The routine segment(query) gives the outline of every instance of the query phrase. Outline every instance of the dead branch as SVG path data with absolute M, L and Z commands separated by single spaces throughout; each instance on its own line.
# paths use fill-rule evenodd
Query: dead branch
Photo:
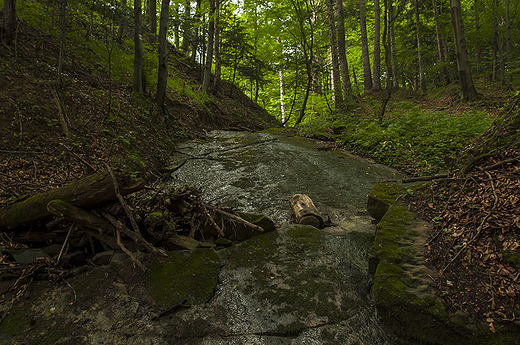
M 247 226 L 252 228 L 257 231 L 264 232 L 264 229 L 259 226 L 249 222 L 246 220 L 240 217 L 228 212 L 222 210 L 216 207 L 209 205 L 206 206 L 217 212 L 223 215 L 233 219 Z
M 212 217 L 209 213 L 207 208 L 202 199 L 203 198 L 199 196 L 198 199 L 200 205 L 204 213 L 212 225 L 217 231 L 220 237 L 225 237 L 225 235 L 222 229 L 216 223 Z
M 127 254 L 131 259 L 134 264 L 137 264 L 145 273 L 147 270 L 147 268 L 136 258 L 134 254 L 125 247 L 122 242 L 121 242 L 119 229 L 115 228 L 116 234 L 116 239 L 117 243 L 123 252 Z
M 65 145 L 61 143 L 59 144 L 66 149 L 69 153 L 79 160 L 93 171 L 96 172 L 99 170 L 97 169 L 84 159 L 78 155 Z

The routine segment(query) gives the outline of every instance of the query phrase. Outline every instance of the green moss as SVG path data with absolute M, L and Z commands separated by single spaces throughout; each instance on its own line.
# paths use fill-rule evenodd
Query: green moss
M 394 183 L 389 183 L 383 182 L 375 184 L 370 193 L 368 197 L 367 205 L 367 209 L 370 215 L 379 221 L 383 217 L 387 211 L 389 206 L 394 203 L 397 199 L 406 193 L 406 188 L 398 184 Z
M 520 269 L 520 253 L 517 251 L 504 251 L 503 254 L 503 258 L 512 266 L 516 269 Z
M 183 303 L 196 304 L 205 303 L 209 301 L 213 295 L 214 290 L 218 280 L 218 276 L 220 269 L 220 261 L 218 256 L 213 249 L 198 249 L 190 253 L 177 251 L 169 252 L 169 257 L 158 259 L 152 264 L 148 279 L 150 284 L 148 290 L 149 294 L 152 298 L 155 305 L 162 309 L 170 309 Z
M 314 227 L 310 226 L 295 226 L 297 227 L 292 227 L 287 230 L 287 234 L 292 238 L 295 244 L 299 250 L 315 250 L 321 247 L 323 242 L 322 234 L 319 230 Z

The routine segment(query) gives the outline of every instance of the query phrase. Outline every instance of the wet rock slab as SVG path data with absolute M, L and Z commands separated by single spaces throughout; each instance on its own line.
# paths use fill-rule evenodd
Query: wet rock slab
M 257 236 L 219 252 L 222 266 L 217 289 L 211 303 L 197 306 L 179 312 L 161 320 L 165 336 L 175 343 L 195 343 L 212 344 L 225 343 L 232 340 L 236 343 L 277 344 L 301 343 L 307 341 L 322 343 L 333 343 L 339 341 L 343 343 L 380 344 L 389 342 L 378 325 L 370 299 L 371 280 L 367 272 L 367 252 L 372 238 L 371 234 L 354 232 L 339 236 L 330 236 L 311 226 L 292 225 L 283 227 L 277 231 Z

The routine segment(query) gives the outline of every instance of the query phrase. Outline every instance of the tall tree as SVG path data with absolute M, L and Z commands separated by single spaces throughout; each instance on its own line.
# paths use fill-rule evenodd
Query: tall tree
M 3 11 L 4 19 L 3 37 L 0 38 L 3 43 L 7 45 L 11 43 L 15 38 L 16 26 L 16 0 L 4 0 L 4 7 Z
M 156 42 L 157 28 L 157 24 L 156 11 L 157 13 L 156 4 L 156 0 L 149 0 L 148 3 L 148 17 L 150 29 L 150 38 L 152 42 Z
M 425 80 L 422 53 L 420 29 L 419 8 L 418 0 L 414 0 L 416 29 L 417 45 L 418 62 L 419 72 L 419 85 L 422 92 L 426 92 L 426 84 Z
M 374 0 L 374 19 L 375 17 L 374 26 L 374 41 L 373 74 L 373 90 L 377 92 L 381 90 L 381 84 L 380 77 L 381 73 L 380 58 L 381 53 L 380 46 L 380 0 Z
M 504 82 L 504 68 L 502 47 L 499 30 L 499 22 L 501 22 L 501 18 L 499 18 L 498 9 L 497 11 L 498 4 L 498 0 L 493 0 L 494 29 L 493 36 L 493 80 L 497 80 L 497 75 L 500 74 L 500 78 L 503 84 Z M 496 72 L 498 68 L 498 73 Z
M 221 66 L 222 66 L 221 62 L 220 45 L 221 47 L 220 36 L 221 29 L 220 20 L 220 0 L 215 0 L 215 37 L 214 41 L 215 59 L 215 71 L 213 87 L 213 93 L 217 93 L 219 89 L 220 85 L 221 77 Z
M 304 96 L 298 117 L 295 122 L 295 126 L 299 126 L 305 115 L 306 106 L 308 101 L 313 81 L 313 65 L 315 54 L 314 40 L 315 24 L 315 10 L 309 0 L 290 0 L 296 15 L 298 24 L 298 35 L 299 45 L 304 58 L 304 60 L 306 71 L 307 82 Z
M 454 41 L 457 60 L 457 65 L 459 78 L 460 94 L 463 101 L 473 100 L 477 98 L 477 93 L 473 83 L 468 59 L 464 31 L 464 27 L 462 19 L 462 13 L 460 0 L 450 0 L 451 12 L 451 18 L 454 36 Z
M 191 59 L 193 63 L 195 63 L 197 55 L 197 51 L 199 47 L 199 23 L 201 15 L 201 4 L 202 0 L 197 0 L 195 11 L 194 18 L 195 25 L 193 33 L 192 46 Z
M 443 48 L 439 25 L 439 18 L 438 13 L 437 4 L 436 0 L 432 0 L 433 2 L 434 19 L 436 34 L 437 46 L 439 59 L 439 63 L 441 66 L 441 72 L 443 80 L 445 85 L 448 85 L 450 82 L 448 71 L 445 61 Z
M 213 44 L 215 28 L 215 21 L 214 17 L 215 11 L 215 0 L 209 0 L 210 9 L 209 16 L 208 38 L 207 45 L 206 63 L 204 68 L 202 88 L 203 92 L 208 92 L 209 86 L 210 84 L 211 72 L 213 61 Z
M 286 112 L 285 97 L 284 78 L 282 69 L 280 69 L 279 72 L 279 85 L 280 101 L 281 115 L 281 119 L 282 123 L 285 123 L 285 114 Z
M 506 35 L 506 53 L 507 69 L 507 73 L 506 71 L 507 77 L 506 84 L 509 89 L 511 87 L 512 79 L 512 74 L 511 70 L 512 70 L 511 62 L 512 58 L 511 53 L 512 55 L 511 48 L 511 24 L 510 19 L 509 0 L 505 0 L 504 5 L 505 3 L 505 13 Z
M 366 25 L 366 0 L 360 0 L 359 4 L 360 14 L 360 27 L 361 31 L 362 53 L 363 62 L 364 74 L 363 72 L 364 78 L 364 87 L 365 91 L 372 90 L 372 77 L 371 72 L 369 52 L 368 43 L 368 39 Z
M 141 33 L 142 27 L 142 15 L 141 0 L 134 0 L 134 60 L 133 83 L 133 91 L 143 94 L 143 50 Z
M 397 53 L 395 37 L 395 29 L 394 31 L 396 16 L 394 12 L 394 8 L 392 4 L 388 4 L 388 19 L 387 28 L 388 40 L 390 40 L 390 53 L 391 65 L 393 73 L 393 88 L 398 91 L 399 87 L 397 59 Z M 385 54 L 385 60 L 386 58 L 386 52 Z
M 480 73 L 481 69 L 482 60 L 481 55 L 481 47 L 480 26 L 480 9 L 479 2 L 478 0 L 474 0 L 475 21 L 476 43 L 476 49 L 475 47 L 476 55 L 477 69 L 477 73 Z
M 170 0 L 162 0 L 160 19 L 159 35 L 158 62 L 158 80 L 156 97 L 156 101 L 160 108 L 163 109 L 166 96 L 166 92 L 168 71 L 168 60 L 167 37 L 168 26 L 169 10 L 169 6 Z
M 345 100 L 353 99 L 351 82 L 349 74 L 349 69 L 348 62 L 346 56 L 346 45 L 345 28 L 343 8 L 343 0 L 336 0 L 336 10 L 338 29 L 338 53 L 340 65 L 341 78 L 344 96 Z
M 386 107 L 391 97 L 392 92 L 393 84 L 394 73 L 392 69 L 391 52 L 391 38 L 389 34 L 391 28 L 393 24 L 393 17 L 392 0 L 384 0 L 384 22 L 383 37 L 382 39 L 385 52 L 385 62 L 387 70 L 387 74 L 386 95 L 382 102 L 379 117 L 379 121 L 382 122 L 385 113 Z
M 333 0 L 326 0 L 330 42 L 330 49 L 332 64 L 332 68 L 333 84 L 335 104 L 336 108 L 343 102 L 341 81 L 340 77 L 339 66 L 338 51 L 335 26 L 334 7 Z
M 67 21 L 67 0 L 60 0 L 59 6 L 60 28 L 60 38 L 59 53 L 57 73 L 57 87 L 62 89 L 62 76 L 63 62 L 65 45 L 65 41 Z
M 188 53 L 190 43 L 192 34 L 191 33 L 191 1 L 189 0 L 185 0 L 184 3 L 184 7 L 182 25 L 183 36 L 181 48 L 182 52 L 186 54 Z

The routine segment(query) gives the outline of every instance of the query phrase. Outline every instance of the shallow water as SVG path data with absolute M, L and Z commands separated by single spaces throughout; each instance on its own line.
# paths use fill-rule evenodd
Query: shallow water
M 215 295 L 208 305 L 197 305 L 176 314 L 164 321 L 164 329 L 177 343 L 214 344 L 393 344 L 400 342 L 385 330 L 379 322 L 373 302 L 371 276 L 368 272 L 368 258 L 375 226 L 365 209 L 367 195 L 375 183 L 385 180 L 403 178 L 397 171 L 340 151 L 320 151 L 315 141 L 269 133 L 255 133 L 214 131 L 206 139 L 189 141 L 179 146 L 172 165 L 177 166 L 186 161 L 172 176 L 175 185 L 194 184 L 203 190 L 205 199 L 235 207 L 237 211 L 259 213 L 269 216 L 281 227 L 274 233 L 263 234 L 218 252 L 221 260 L 221 269 Z M 334 225 L 319 232 L 317 245 L 308 239 L 304 230 L 301 237 L 290 236 L 295 226 L 286 225 L 290 219 L 289 198 L 296 193 L 308 194 L 322 213 L 329 215 Z M 249 258 L 238 265 L 240 257 Z
M 212 200 L 233 207 L 240 211 L 266 214 L 278 224 L 289 222 L 289 199 L 293 194 L 300 193 L 309 195 L 321 212 L 330 215 L 333 222 L 339 222 L 365 207 L 367 194 L 376 182 L 402 177 L 397 171 L 341 151 L 318 151 L 316 141 L 303 138 L 264 133 L 233 132 L 215 131 L 209 134 L 206 140 L 196 140 L 187 142 L 179 146 L 173 165 L 188 159 L 185 165 L 173 174 L 175 184 L 194 184 L 203 190 L 206 200 Z

